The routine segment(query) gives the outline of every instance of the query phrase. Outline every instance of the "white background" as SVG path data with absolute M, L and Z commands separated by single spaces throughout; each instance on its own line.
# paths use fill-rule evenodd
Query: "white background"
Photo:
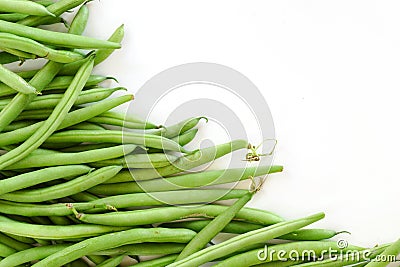
M 126 37 L 123 43 L 123 48 L 97 69 L 98 73 L 117 76 L 121 84 L 135 93 L 145 81 L 161 71 L 179 64 L 201 61 L 219 63 L 238 70 L 252 80 L 262 92 L 268 103 L 274 118 L 278 142 L 275 163 L 285 165 L 284 173 L 271 176 L 263 190 L 249 205 L 264 208 L 278 213 L 287 218 L 295 218 L 321 211 L 326 211 L 326 220 L 313 226 L 351 231 L 352 236 L 342 236 L 355 244 L 368 246 L 393 241 L 400 237 L 398 154 L 400 150 L 399 104 L 400 42 L 400 1 L 183 1 L 164 1 L 102 0 L 90 3 L 91 17 L 86 35 L 107 38 L 117 26 L 124 23 L 126 27 Z

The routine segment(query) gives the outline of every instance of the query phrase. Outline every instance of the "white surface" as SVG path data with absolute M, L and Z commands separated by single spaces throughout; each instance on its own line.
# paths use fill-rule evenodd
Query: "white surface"
M 400 48 L 400 19 L 398 12 L 400 5 L 398 1 L 172 1 L 101 0 L 90 3 L 92 14 L 87 32 L 91 36 L 105 38 L 123 22 L 126 27 L 126 38 L 123 43 L 123 48 L 98 68 L 98 72 L 115 76 L 134 93 L 148 79 L 159 72 L 179 64 L 198 61 L 219 63 L 234 68 L 249 77 L 262 91 L 270 106 L 275 122 L 278 144 L 275 163 L 285 165 L 284 173 L 271 176 L 263 190 L 250 205 L 274 211 L 288 218 L 294 218 L 325 210 L 328 218 L 314 226 L 351 231 L 352 235 L 344 238 L 361 245 L 374 245 L 378 243 L 394 241 L 400 236 L 400 217 L 398 212 L 399 178 L 398 170 L 400 143 L 400 130 L 398 119 L 400 112 L 399 98 Z

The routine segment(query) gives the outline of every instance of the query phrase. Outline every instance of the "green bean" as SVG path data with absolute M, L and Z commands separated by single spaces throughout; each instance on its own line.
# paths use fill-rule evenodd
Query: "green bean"
M 47 5 L 47 10 L 56 16 L 60 16 L 61 15 L 65 12 L 80 5 L 86 1 L 87 0 L 60 0 L 48 6 Z M 49 18 L 47 17 L 33 16 L 29 16 L 17 22 L 20 24 L 28 26 L 37 26 L 46 24 Z
M 379 254 L 379 257 L 381 257 L 381 259 L 386 258 L 392 257 L 396 258 L 400 253 L 400 239 L 398 239 L 398 240 L 386 248 L 383 252 Z M 377 260 L 372 260 L 371 262 L 366 265 L 366 267 L 384 267 L 389 263 L 382 260 L 381 261 Z
M 59 126 L 66 115 L 74 103 L 87 80 L 93 68 L 93 56 L 90 56 L 87 62 L 81 68 L 63 97 L 50 116 L 33 135 L 26 140 L 23 144 L 4 155 L 0 156 L 0 170 L 5 168 L 23 159 L 42 144 Z
M 7 0 L 0 0 L 0 12 L 5 12 L 7 13 L 16 12 L 24 14 L 40 16 L 55 16 L 55 15 L 48 11 L 44 6 L 34 2 L 30 1 Z
M 17 75 L 0 64 L 0 81 L 2 82 L 11 88 L 15 90 L 24 94 L 36 94 L 39 92 L 34 87 L 27 83 L 27 82 Z
M 194 139 L 198 132 L 198 129 L 192 129 L 178 136 L 172 138 L 170 139 L 178 143 L 182 146 L 184 146 L 189 143 Z
M 77 49 L 93 49 L 102 48 L 115 49 L 120 48 L 120 44 L 118 43 L 96 39 L 79 35 L 76 35 L 67 33 L 55 32 L 41 29 L 13 23 L 1 20 L 0 21 L 0 31 L 7 33 L 13 34 L 40 42 L 52 45 Z
M 82 122 L 82 123 L 77 124 L 73 126 L 66 128 L 69 130 L 103 130 L 107 129 L 98 124 L 86 122 Z M 76 144 L 69 144 L 68 148 L 69 147 L 73 146 Z
M 136 182 L 128 182 L 133 180 L 133 179 L 129 172 L 123 171 L 105 183 L 117 183 L 112 185 L 100 185 L 91 189 L 94 193 L 107 194 L 107 189 L 115 194 L 121 194 L 141 192 L 145 191 L 150 192 L 176 190 L 206 186 L 223 184 L 236 182 L 247 179 L 272 173 L 281 172 L 283 168 L 280 166 L 260 166 L 256 167 L 239 168 L 223 170 L 215 170 L 189 173 L 160 179 Z
M 139 243 L 141 244 L 126 245 L 115 248 L 95 252 L 92 254 L 107 255 L 112 256 L 124 254 L 127 255 L 150 256 L 155 255 L 166 255 L 181 252 L 185 245 L 186 244 L 172 243 Z
M 251 266 L 269 262 L 278 261 L 282 258 L 289 260 L 305 260 L 311 261 L 315 258 L 320 256 L 328 252 L 332 254 L 336 254 L 347 251 L 360 251 L 364 249 L 360 247 L 351 246 L 344 248 L 338 246 L 337 242 L 306 241 L 304 242 L 298 242 L 282 244 L 266 247 L 260 250 L 259 248 L 236 255 L 224 260 L 214 266 L 222 267 L 225 266 L 233 267 L 240 266 Z M 285 252 L 278 255 L 279 250 Z M 299 257 L 300 258 L 294 258 L 293 254 Z
M 86 190 L 91 187 L 100 183 L 112 177 L 122 169 L 118 166 L 109 166 L 97 170 L 64 183 L 55 185 L 48 187 L 36 189 L 28 190 L 23 190 L 4 194 L 0 196 L 1 199 L 13 201 L 18 202 L 41 202 L 60 198 L 75 194 Z
M 208 121 L 208 119 L 204 117 L 198 117 L 194 118 L 190 118 L 188 119 L 171 126 L 164 128 L 160 135 L 170 138 L 177 136 L 184 133 L 193 128 L 199 123 L 201 119 L 206 119 L 204 120 Z
M 125 256 L 126 255 L 120 255 L 122 256 L 117 256 L 109 259 L 105 261 L 100 264 L 96 265 L 98 267 L 116 267 L 120 265 L 120 264 L 123 260 Z
M 95 63 L 94 61 L 95 66 L 99 64 L 109 57 L 115 50 L 116 49 L 100 49 L 96 50 L 96 56 Z M 73 62 L 66 65 L 64 67 L 60 72 L 63 75 L 73 75 L 77 70 L 82 63 L 83 62 L 76 61 L 78 62 Z M 114 32 L 108 39 L 108 41 L 119 43 L 123 40 L 124 34 L 124 25 L 119 26 Z
M 58 50 L 52 49 L 46 46 L 28 38 L 18 36 L 13 34 L 7 33 L 0 33 L 1 46 L 7 48 L 11 48 L 19 50 L 36 55 L 41 58 L 45 58 L 56 62 L 65 63 L 69 63 L 78 60 L 83 59 L 83 55 L 79 53 L 63 50 Z M 0 24 L 1 26 L 1 19 Z
M 93 144 L 79 144 L 75 146 L 62 149 L 61 152 L 81 152 L 83 151 L 96 149 L 112 147 L 116 145 L 115 144 L 107 143 L 97 143 Z
M 297 241 L 318 241 L 331 238 L 344 232 L 338 232 L 333 230 L 323 229 L 300 229 L 302 230 L 295 231 L 289 234 L 278 237 L 278 239 Z M 236 234 L 243 234 L 247 232 L 259 229 L 263 227 L 262 225 L 245 222 L 235 221 L 231 221 L 221 232 Z M 184 221 L 180 222 L 163 224 L 162 227 L 171 228 L 185 228 L 190 229 L 197 232 L 201 231 L 205 226 L 209 224 L 210 220 L 198 220 L 196 221 Z
M 197 252 L 204 248 L 217 234 L 221 232 L 230 221 L 234 219 L 237 213 L 252 199 L 253 193 L 248 192 L 234 203 L 233 205 L 228 208 L 223 212 L 217 216 L 206 226 L 192 239 L 178 256 L 175 261 L 181 260 L 192 254 Z
M 77 35 L 81 35 L 84 31 L 87 25 L 89 14 L 89 10 L 85 3 L 79 9 L 72 22 L 71 21 L 70 29 L 72 28 L 74 29 L 73 32 L 69 31 L 71 33 Z
M 5 52 L 12 54 L 20 58 L 21 62 L 22 62 L 27 59 L 36 59 L 37 57 L 37 56 L 31 53 L 29 53 L 15 49 L 8 47 L 6 47 L 0 46 L 0 49 L 4 51 Z
M 12 164 L 4 169 L 20 169 L 41 167 L 45 167 L 65 165 L 70 165 L 81 164 L 99 161 L 123 156 L 124 154 L 132 152 L 136 147 L 135 145 L 122 145 L 113 147 L 101 149 L 87 151 L 74 153 L 68 153 L 56 152 L 39 155 L 30 155 L 16 163 Z
M 125 168 L 157 168 L 166 166 L 170 164 L 177 159 L 177 156 L 172 155 L 168 154 L 158 153 L 154 153 L 152 154 L 140 154 L 126 155 L 123 157 L 119 158 L 100 161 L 92 163 L 91 166 L 97 167 L 101 167 L 111 165 L 119 165 Z
M 186 150 L 184 149 L 175 142 L 163 137 L 151 135 L 127 132 L 118 131 L 114 130 L 100 131 L 91 131 L 72 130 L 55 133 L 46 140 L 46 143 L 75 142 L 75 143 L 88 142 L 100 143 L 104 142 L 109 143 L 120 143 L 140 145 L 148 147 L 151 147 L 180 152 L 186 152 Z
M 244 140 L 234 140 L 234 141 L 202 149 L 199 149 L 189 154 L 180 157 L 171 165 L 159 168 L 153 169 L 136 169 L 129 172 L 124 172 L 120 175 L 133 177 L 133 179 L 137 181 L 148 180 L 171 175 L 192 169 L 214 160 L 234 151 L 247 148 L 249 144 Z M 149 146 L 146 142 L 145 146 Z
M 35 99 L 35 95 L 31 94 L 27 95 L 25 94 L 19 93 L 1 110 L 0 115 L 0 132 L 10 123 L 17 118 L 20 113 L 28 106 L 31 101 Z M 30 81 L 29 83 L 36 88 L 39 92 L 42 91 L 45 86 L 51 82 L 51 81 L 60 69 L 63 64 L 52 62 L 48 62 Z
M 12 234 L 25 237 L 36 238 L 48 240 L 62 240 L 78 238 L 82 238 L 99 235 L 101 234 L 124 230 L 127 228 L 125 227 L 106 226 L 92 225 L 81 224 L 79 225 L 57 226 L 51 225 L 41 225 L 31 224 L 15 221 L 7 218 L 3 216 L 0 216 L 0 231 L 7 234 Z
M 299 260 L 297 261 L 279 261 L 269 262 L 261 264 L 256 265 L 254 266 L 261 267 L 282 267 L 295 266 L 293 265 L 299 264 L 304 262 L 303 260 Z
M 13 131 L 22 128 L 27 127 L 35 123 L 36 123 L 36 121 L 32 121 L 26 120 L 28 121 L 23 120 L 25 121 L 20 121 L 14 122 L 9 125 L 6 126 L 3 131 L 6 132 Z
M 81 192 L 70 196 L 70 198 L 77 202 L 87 202 L 94 201 L 100 198 L 94 195 L 87 192 Z
M 3 233 L 10 237 L 22 243 L 23 243 L 27 244 L 32 245 L 36 243 L 37 243 L 34 239 L 27 237 L 15 235 L 8 233 Z
M 58 225 L 70 225 L 71 223 L 71 222 L 67 217 L 53 216 L 49 216 L 49 218 L 53 224 Z
M 212 218 L 217 216 L 228 208 L 226 206 L 212 205 L 205 205 L 207 206 L 183 207 L 169 207 L 155 208 L 143 210 L 137 210 L 122 212 L 115 212 L 103 214 L 91 214 L 77 213 L 75 210 L 76 217 L 83 222 L 97 224 L 106 225 L 127 226 L 142 225 L 167 222 L 180 219 L 191 218 Z M 242 220 L 244 219 L 249 221 L 266 225 L 270 225 L 282 221 L 280 217 L 274 214 L 268 212 L 264 212 L 254 209 L 246 208 L 248 209 L 243 209 L 237 214 L 236 219 Z
M 91 168 L 83 165 L 74 165 L 72 166 L 64 166 L 54 167 L 42 169 L 35 171 L 26 173 L 6 179 L 0 180 L 0 195 L 18 190 L 25 188 L 42 183 L 50 181 L 67 177 L 72 177 L 90 172 Z
M 0 243 L 0 257 L 6 257 L 13 254 L 17 252 L 18 251 L 4 244 Z
M 82 122 L 86 120 L 104 112 L 120 105 L 131 100 L 133 96 L 129 95 L 123 96 L 99 102 L 87 107 L 82 108 L 71 112 L 66 115 L 63 121 L 60 126 L 58 126 L 57 130 L 60 130 Z M 24 128 L 23 128 L 10 132 L 0 134 L 0 145 L 3 146 L 17 143 L 21 142 L 25 140 L 34 134 L 45 122 L 39 122 L 35 124 Z M 19 117 L 24 119 L 29 118 L 43 118 L 42 109 L 37 111 L 30 111 Z M 45 114 L 46 119 L 48 114 Z
M 42 91 L 47 91 L 60 89 L 65 90 L 69 86 L 72 81 L 74 77 L 72 76 L 57 76 L 44 88 L 42 88 Z M 96 75 L 91 75 L 85 85 L 85 87 L 90 87 L 95 86 L 104 81 L 108 79 L 113 79 L 115 78 Z M 3 84 L 0 84 L 0 96 L 5 96 L 14 95 L 15 91 L 12 89 L 8 87 Z M 59 64 L 54 62 L 53 62 L 53 64 Z
M 9 53 L 2 51 L 4 52 L 0 52 L 0 64 L 7 64 L 12 63 L 18 61 L 20 61 L 20 58 L 16 56 Z M 0 90 L 0 94 L 1 96 L 1 92 Z
M 103 250 L 129 244 L 148 242 L 169 242 L 184 243 L 189 241 L 194 236 L 194 232 L 186 229 L 168 229 L 158 228 L 142 229 L 138 228 L 100 236 L 91 238 L 70 246 L 69 247 L 57 252 L 35 264 L 32 266 L 39 267 L 43 266 L 52 267 L 61 266 L 73 260 L 96 251 Z
M 23 19 L 27 17 L 29 15 L 18 13 L 2 13 L 4 14 L 0 14 L 0 20 L 3 20 L 11 22 L 16 22 Z
M 324 213 L 318 213 L 318 214 L 295 220 L 278 223 L 268 227 L 246 233 L 242 235 L 234 237 L 228 240 L 211 247 L 206 248 L 168 266 L 170 267 L 177 266 L 199 266 L 204 263 L 220 258 L 233 253 L 243 247 L 269 240 L 281 235 L 286 234 L 306 226 L 324 218 Z
M 71 262 L 64 266 L 69 267 L 88 267 L 92 265 L 90 265 L 82 258 L 75 260 Z
M 164 267 L 171 263 L 173 263 L 178 255 L 176 254 L 172 254 L 174 255 L 169 255 L 162 257 L 150 260 L 140 262 L 140 263 L 134 265 L 132 266 L 141 267 Z
M 54 244 L 56 245 L 41 246 L 30 248 L 13 254 L 0 261 L 0 267 L 18 266 L 32 261 L 40 260 L 65 248 L 69 246 L 69 244 Z
M 0 243 L 2 243 L 18 251 L 20 251 L 28 249 L 32 247 L 31 245 L 21 242 L 10 237 L 2 233 L 0 233 Z
M 108 259 L 108 257 L 101 255 L 86 255 L 87 258 L 97 266 L 102 263 Z
M 111 118 L 100 115 L 95 117 L 88 120 L 90 122 L 102 124 L 117 126 L 122 127 L 129 129 L 153 129 L 158 126 L 155 126 L 154 124 L 147 122 L 133 122 L 125 121 L 113 118 Z
M 105 99 L 115 92 L 121 90 L 127 90 L 122 87 L 117 87 L 115 88 L 96 88 L 88 90 L 82 91 L 78 97 L 74 105 L 79 105 L 88 103 L 97 102 Z M 26 106 L 25 110 L 44 109 L 50 109 L 56 106 L 63 96 L 63 94 L 50 94 L 37 97 L 31 102 Z M 0 101 L 0 110 L 4 109 L 10 101 L 10 99 L 4 99 Z

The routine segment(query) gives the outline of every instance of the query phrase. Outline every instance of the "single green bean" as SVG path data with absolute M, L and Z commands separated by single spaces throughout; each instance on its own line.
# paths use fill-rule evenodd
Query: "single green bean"
M 278 261 L 282 258 L 293 261 L 298 260 L 304 260 L 311 261 L 326 253 L 331 253 L 331 256 L 348 251 L 360 251 L 364 248 L 354 246 L 350 246 L 343 248 L 338 246 L 337 242 L 317 241 L 307 241 L 303 242 L 298 242 L 282 244 L 267 247 L 266 245 L 263 249 L 255 249 L 236 255 L 224 260 L 214 266 L 223 267 L 246 267 L 269 262 Z
M 289 234 L 284 235 L 276 238 L 279 239 L 297 241 L 320 241 L 325 239 L 329 239 L 344 232 L 338 232 L 333 230 L 325 229 L 300 229 L 302 230 L 295 231 Z M 262 225 L 245 222 L 235 221 L 231 221 L 225 228 L 220 231 L 222 232 L 236 234 L 243 234 L 247 232 L 259 229 L 263 227 Z M 185 228 L 190 229 L 197 232 L 201 231 L 205 226 L 209 224 L 210 220 L 197 220 L 195 221 L 184 221 L 180 222 L 163 224 L 162 227 L 171 228 Z
M 96 103 L 87 107 L 82 108 L 71 112 L 66 115 L 62 123 L 58 126 L 57 130 L 64 129 L 82 122 L 87 120 L 97 115 L 102 113 L 106 110 L 109 110 L 133 99 L 131 95 L 126 95 L 124 96 L 118 97 Z M 5 133 L 0 134 L 0 145 L 3 146 L 23 142 L 34 134 L 45 122 L 39 122 L 30 126 L 13 131 Z M 21 119 L 30 118 L 34 118 L 39 119 L 44 117 L 47 118 L 48 116 L 45 111 L 45 115 L 41 114 L 44 112 L 41 110 L 37 110 L 35 111 L 29 111 L 19 117 Z M 52 111 L 50 111 L 49 114 L 50 116 Z
M 3 216 L 0 216 L 0 231 L 7 234 L 12 234 L 20 236 L 32 238 L 36 238 L 48 240 L 61 240 L 79 238 L 83 238 L 117 231 L 121 231 L 126 229 L 126 227 L 105 226 L 95 225 L 90 225 L 84 224 L 63 226 L 45 225 L 30 224 L 22 222 L 15 221 L 7 218 Z
M 0 14 L 0 20 L 3 20 L 11 22 L 16 22 L 23 19 L 27 17 L 29 15 L 18 13 L 2 13 L 4 14 Z
M 159 243 L 167 242 L 186 243 L 196 234 L 192 231 L 184 229 L 170 229 L 158 228 L 142 229 L 138 228 L 100 236 L 91 238 L 70 246 L 49 256 L 32 266 L 39 267 L 43 266 L 50 267 L 56 267 L 61 266 L 73 260 L 96 251 L 103 250 L 129 244 L 148 242 L 161 242 Z
M 172 254 L 174 255 L 169 255 L 162 257 L 150 260 L 140 262 L 140 263 L 134 265 L 132 266 L 141 267 L 164 267 L 171 263 L 173 263 L 178 255 L 176 254 Z
M 19 50 L 8 47 L 6 47 L 0 46 L 0 49 L 4 51 L 5 52 L 12 54 L 20 58 L 21 62 L 24 62 L 24 60 L 29 59 L 36 59 L 37 57 L 37 56 L 31 53 L 26 52 Z
M 119 43 L 112 42 L 108 41 L 100 40 L 88 37 L 66 33 L 50 31 L 9 22 L 0 20 L 0 31 L 3 32 L 13 34 L 40 42 L 52 45 L 77 49 L 95 49 L 100 48 L 117 49 L 121 47 Z
M 170 138 L 180 135 L 192 129 L 199 123 L 201 119 L 206 119 L 204 120 L 208 121 L 208 119 L 204 117 L 198 117 L 194 118 L 190 118 L 171 126 L 165 128 L 161 130 L 161 135 Z
M 98 124 L 86 122 L 82 122 L 82 123 L 77 124 L 73 126 L 66 128 L 69 130 L 103 130 L 107 129 Z M 69 146 L 70 147 L 75 145 L 75 143 L 73 144 L 68 144 Z M 65 152 L 64 150 L 63 152 Z
M 87 131 L 71 130 L 56 133 L 49 137 L 46 141 L 46 143 L 75 142 L 75 143 L 88 142 L 100 143 L 104 142 L 109 143 L 120 143 L 140 145 L 148 147 L 153 147 L 173 151 L 184 152 L 188 152 L 180 146 L 175 142 L 163 137 L 159 136 L 127 132 L 118 131 L 114 130 L 100 131 Z
M 28 38 L 18 36 L 13 34 L 1 32 L 0 35 L 1 46 L 6 48 L 10 48 L 20 50 L 32 54 L 36 55 L 41 58 L 45 58 L 57 62 L 64 63 L 68 63 L 73 62 L 77 60 L 83 59 L 83 55 L 75 52 L 63 50 L 56 50 L 48 47 L 40 43 L 35 41 Z M 1 26 L 1 19 L 0 24 Z
M 71 222 L 67 217 L 55 216 L 49 216 L 49 218 L 54 225 L 70 225 L 71 223 Z
M 96 102 L 103 100 L 107 98 L 115 92 L 122 90 L 127 90 L 122 87 L 117 87 L 115 88 L 96 88 L 83 91 L 81 93 L 78 97 L 74 105 L 80 105 L 89 103 Z M 50 109 L 56 106 L 63 96 L 63 94 L 47 94 L 49 95 L 38 96 L 30 103 L 26 106 L 25 110 L 44 109 Z M 10 101 L 10 99 L 2 99 L 0 102 L 0 110 L 4 109 Z
M 88 120 L 90 122 L 115 126 L 123 127 L 127 129 L 153 129 L 158 126 L 155 126 L 154 124 L 147 122 L 133 122 L 125 121 L 113 118 L 106 117 L 100 115 Z
M 36 123 L 36 121 L 32 121 L 26 120 L 27 121 L 23 120 L 25 121 L 20 121 L 14 122 L 9 125 L 5 127 L 3 131 L 6 132 L 13 131 L 22 128 L 27 127 L 35 123 Z
M 86 255 L 87 258 L 97 266 L 102 263 L 108 259 L 109 259 L 108 257 L 101 255 Z
M 92 168 L 82 165 L 72 165 L 70 166 L 62 166 L 46 168 L 35 171 L 22 174 L 6 179 L 0 180 L 0 195 L 22 189 L 46 182 L 67 177 L 72 177 L 90 172 Z
M 94 252 L 93 254 L 105 255 L 112 256 L 124 254 L 127 255 L 149 256 L 156 255 L 165 255 L 177 253 L 181 252 L 185 246 L 185 244 L 173 243 L 145 243 L 129 245 L 122 246 L 106 250 Z
M 69 244 L 55 244 L 53 245 L 43 246 L 39 246 L 27 249 L 13 254 L 0 261 L 0 267 L 18 266 L 32 261 L 40 260 L 65 248 L 69 246 Z
M 106 148 L 115 146 L 115 144 L 109 143 L 97 143 L 93 144 L 80 144 L 70 147 L 59 150 L 62 152 L 82 152 L 88 150 L 98 149 L 102 148 Z
M 10 237 L 20 242 L 27 244 L 32 245 L 36 243 L 38 243 L 32 238 L 31 238 L 23 236 L 16 235 L 8 233 L 3 233 Z
M 8 166 L 4 169 L 20 169 L 42 167 L 58 166 L 63 165 L 71 165 L 89 163 L 107 159 L 120 157 L 127 153 L 131 152 L 137 147 L 134 145 L 121 145 L 117 146 L 108 148 L 85 151 L 84 152 L 70 153 L 54 152 L 45 154 L 37 155 L 30 155 L 23 159 L 18 162 Z
M 31 245 L 21 242 L 6 235 L 2 233 L 0 233 L 0 243 L 2 243 L 18 251 L 20 251 L 28 249 L 32 247 Z
M 0 52 L 0 64 L 7 64 L 12 63 L 18 61 L 20 61 L 20 58 L 16 56 L 9 53 L 2 51 L 4 52 Z M 1 96 L 1 92 L 0 90 L 0 94 Z
M 179 136 L 173 137 L 170 139 L 178 143 L 182 146 L 184 146 L 191 142 L 196 136 L 198 132 L 198 129 L 195 128 L 187 131 Z
M 16 12 L 24 14 L 40 16 L 56 16 L 50 12 L 42 5 L 32 1 L 10 0 L 0 0 L 0 12 L 4 12 L 9 13 Z
M 82 35 L 87 25 L 89 16 L 89 10 L 85 3 L 79 9 L 71 23 L 69 28 L 71 29 L 72 27 L 73 31 L 69 30 L 69 33 L 77 35 Z
M 23 79 L 17 75 L 0 64 L 0 81 L 2 82 L 11 88 L 15 90 L 24 94 L 36 94 L 39 92 L 33 86 L 29 84 Z
M 95 193 L 107 194 L 106 186 L 108 187 L 109 192 L 121 194 L 129 193 L 144 192 L 142 191 L 151 192 L 176 190 L 223 184 L 236 182 L 254 177 L 261 176 L 282 171 L 283 166 L 264 166 L 241 168 L 222 170 L 215 170 L 191 173 L 159 179 L 145 181 L 133 182 L 133 179 L 129 172 L 123 171 L 105 183 L 116 183 L 112 185 L 99 185 L 91 190 Z
M 116 212 L 101 214 L 85 214 L 74 211 L 78 219 L 84 222 L 89 223 L 105 225 L 128 226 L 152 224 L 155 223 L 159 223 L 188 218 L 212 218 L 217 216 L 228 208 L 226 206 L 212 205 L 202 205 L 204 206 L 186 207 L 167 207 L 128 211 L 122 212 Z M 280 217 L 274 214 L 253 209 L 247 208 L 248 209 L 243 209 L 237 214 L 236 219 L 269 225 L 283 221 Z
M 177 156 L 168 154 L 158 153 L 151 154 L 141 154 L 125 155 L 124 157 L 113 159 L 100 161 L 92 163 L 91 166 L 97 167 L 101 167 L 111 165 L 119 165 L 125 168 L 157 168 L 166 166 L 170 164 L 177 159 Z
M 64 183 L 55 185 L 48 187 L 36 189 L 28 190 L 22 190 L 10 193 L 0 195 L 1 199 L 13 201 L 18 202 L 41 202 L 60 198 L 75 194 L 86 190 L 112 177 L 119 172 L 122 168 L 118 166 L 109 166 L 97 170 Z
M 59 16 L 68 11 L 80 5 L 86 1 L 87 0 L 60 0 L 48 6 L 47 5 L 47 10 L 56 16 Z M 43 25 L 47 23 L 49 19 L 48 17 L 34 16 L 29 16 L 17 22 L 20 24 L 28 26 L 36 26 Z
M 175 261 L 181 260 L 192 254 L 197 252 L 204 248 L 215 236 L 221 232 L 230 221 L 234 219 L 237 213 L 252 199 L 253 193 L 248 192 L 234 203 L 234 204 L 217 216 L 194 237 L 187 245 L 182 252 L 178 256 Z
M 168 266 L 170 267 L 177 266 L 199 266 L 205 263 L 225 256 L 233 253 L 243 247 L 269 240 L 281 235 L 286 234 L 306 226 L 324 218 L 324 213 L 318 213 L 318 214 L 295 220 L 278 223 L 268 227 L 257 230 L 235 237 L 211 247 L 206 248 Z
M 383 252 L 379 254 L 379 257 L 382 259 L 387 259 L 391 257 L 395 259 L 400 253 L 400 239 L 398 239 L 398 240 L 386 248 Z M 388 264 L 389 263 L 382 260 L 379 260 L 375 259 L 366 265 L 366 267 L 384 267 L 388 265 Z
M 4 169 L 9 166 L 23 159 L 42 144 L 59 126 L 79 95 L 91 72 L 93 67 L 93 60 L 94 54 L 88 60 L 81 68 L 63 97 L 50 116 L 41 126 L 37 131 L 22 144 L 16 148 L 4 155 L 0 156 L 0 170 Z
M 125 256 L 126 255 L 120 255 L 122 256 L 118 256 L 108 259 L 105 261 L 95 266 L 100 267 L 116 267 L 120 265 L 120 264 L 123 260 Z

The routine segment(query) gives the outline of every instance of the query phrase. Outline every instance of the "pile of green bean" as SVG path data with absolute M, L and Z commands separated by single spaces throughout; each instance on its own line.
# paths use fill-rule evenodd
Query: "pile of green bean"
M 400 251 L 400 241 L 370 249 L 353 246 L 341 247 L 331 239 L 341 233 L 332 230 L 304 228 L 324 217 L 323 213 L 288 221 L 271 212 L 244 207 L 260 189 L 254 185 L 254 177 L 282 171 L 282 166 L 257 166 L 223 170 L 189 171 L 235 151 L 251 149 L 250 159 L 259 157 L 246 140 L 234 140 L 228 143 L 190 151 L 184 147 L 196 137 L 201 117 L 188 119 L 173 125 L 165 127 L 114 111 L 118 107 L 133 100 L 132 94 L 122 93 L 123 87 L 108 88 L 101 85 L 103 81 L 114 78 L 94 74 L 93 69 L 119 48 L 124 35 L 123 25 L 116 29 L 106 41 L 83 36 L 89 14 L 86 0 L 0 0 L 0 267 L 21 266 L 154 266 L 200 266 L 210 262 L 218 266 L 340 266 L 351 264 L 371 267 L 386 266 L 385 262 L 350 258 L 346 251 L 370 252 L 371 259 L 386 255 L 397 255 Z M 285 261 L 275 255 L 264 259 L 258 257 L 267 244 L 270 249 L 297 252 L 298 257 Z M 37 26 L 61 23 L 66 26 L 66 32 L 47 31 Z M 23 66 L 39 58 L 47 61 L 41 69 L 27 70 Z M 232 184 L 243 180 L 253 181 L 251 189 L 229 189 Z M 327 249 L 336 249 L 337 258 L 320 258 Z M 301 253 L 308 250 L 315 251 L 314 258 L 304 258 Z M 70 22 L 65 19 L 65 12 L 77 11 Z M 21 62 L 17 71 L 11 71 L 7 64 Z M 118 96 L 111 96 L 118 91 Z

